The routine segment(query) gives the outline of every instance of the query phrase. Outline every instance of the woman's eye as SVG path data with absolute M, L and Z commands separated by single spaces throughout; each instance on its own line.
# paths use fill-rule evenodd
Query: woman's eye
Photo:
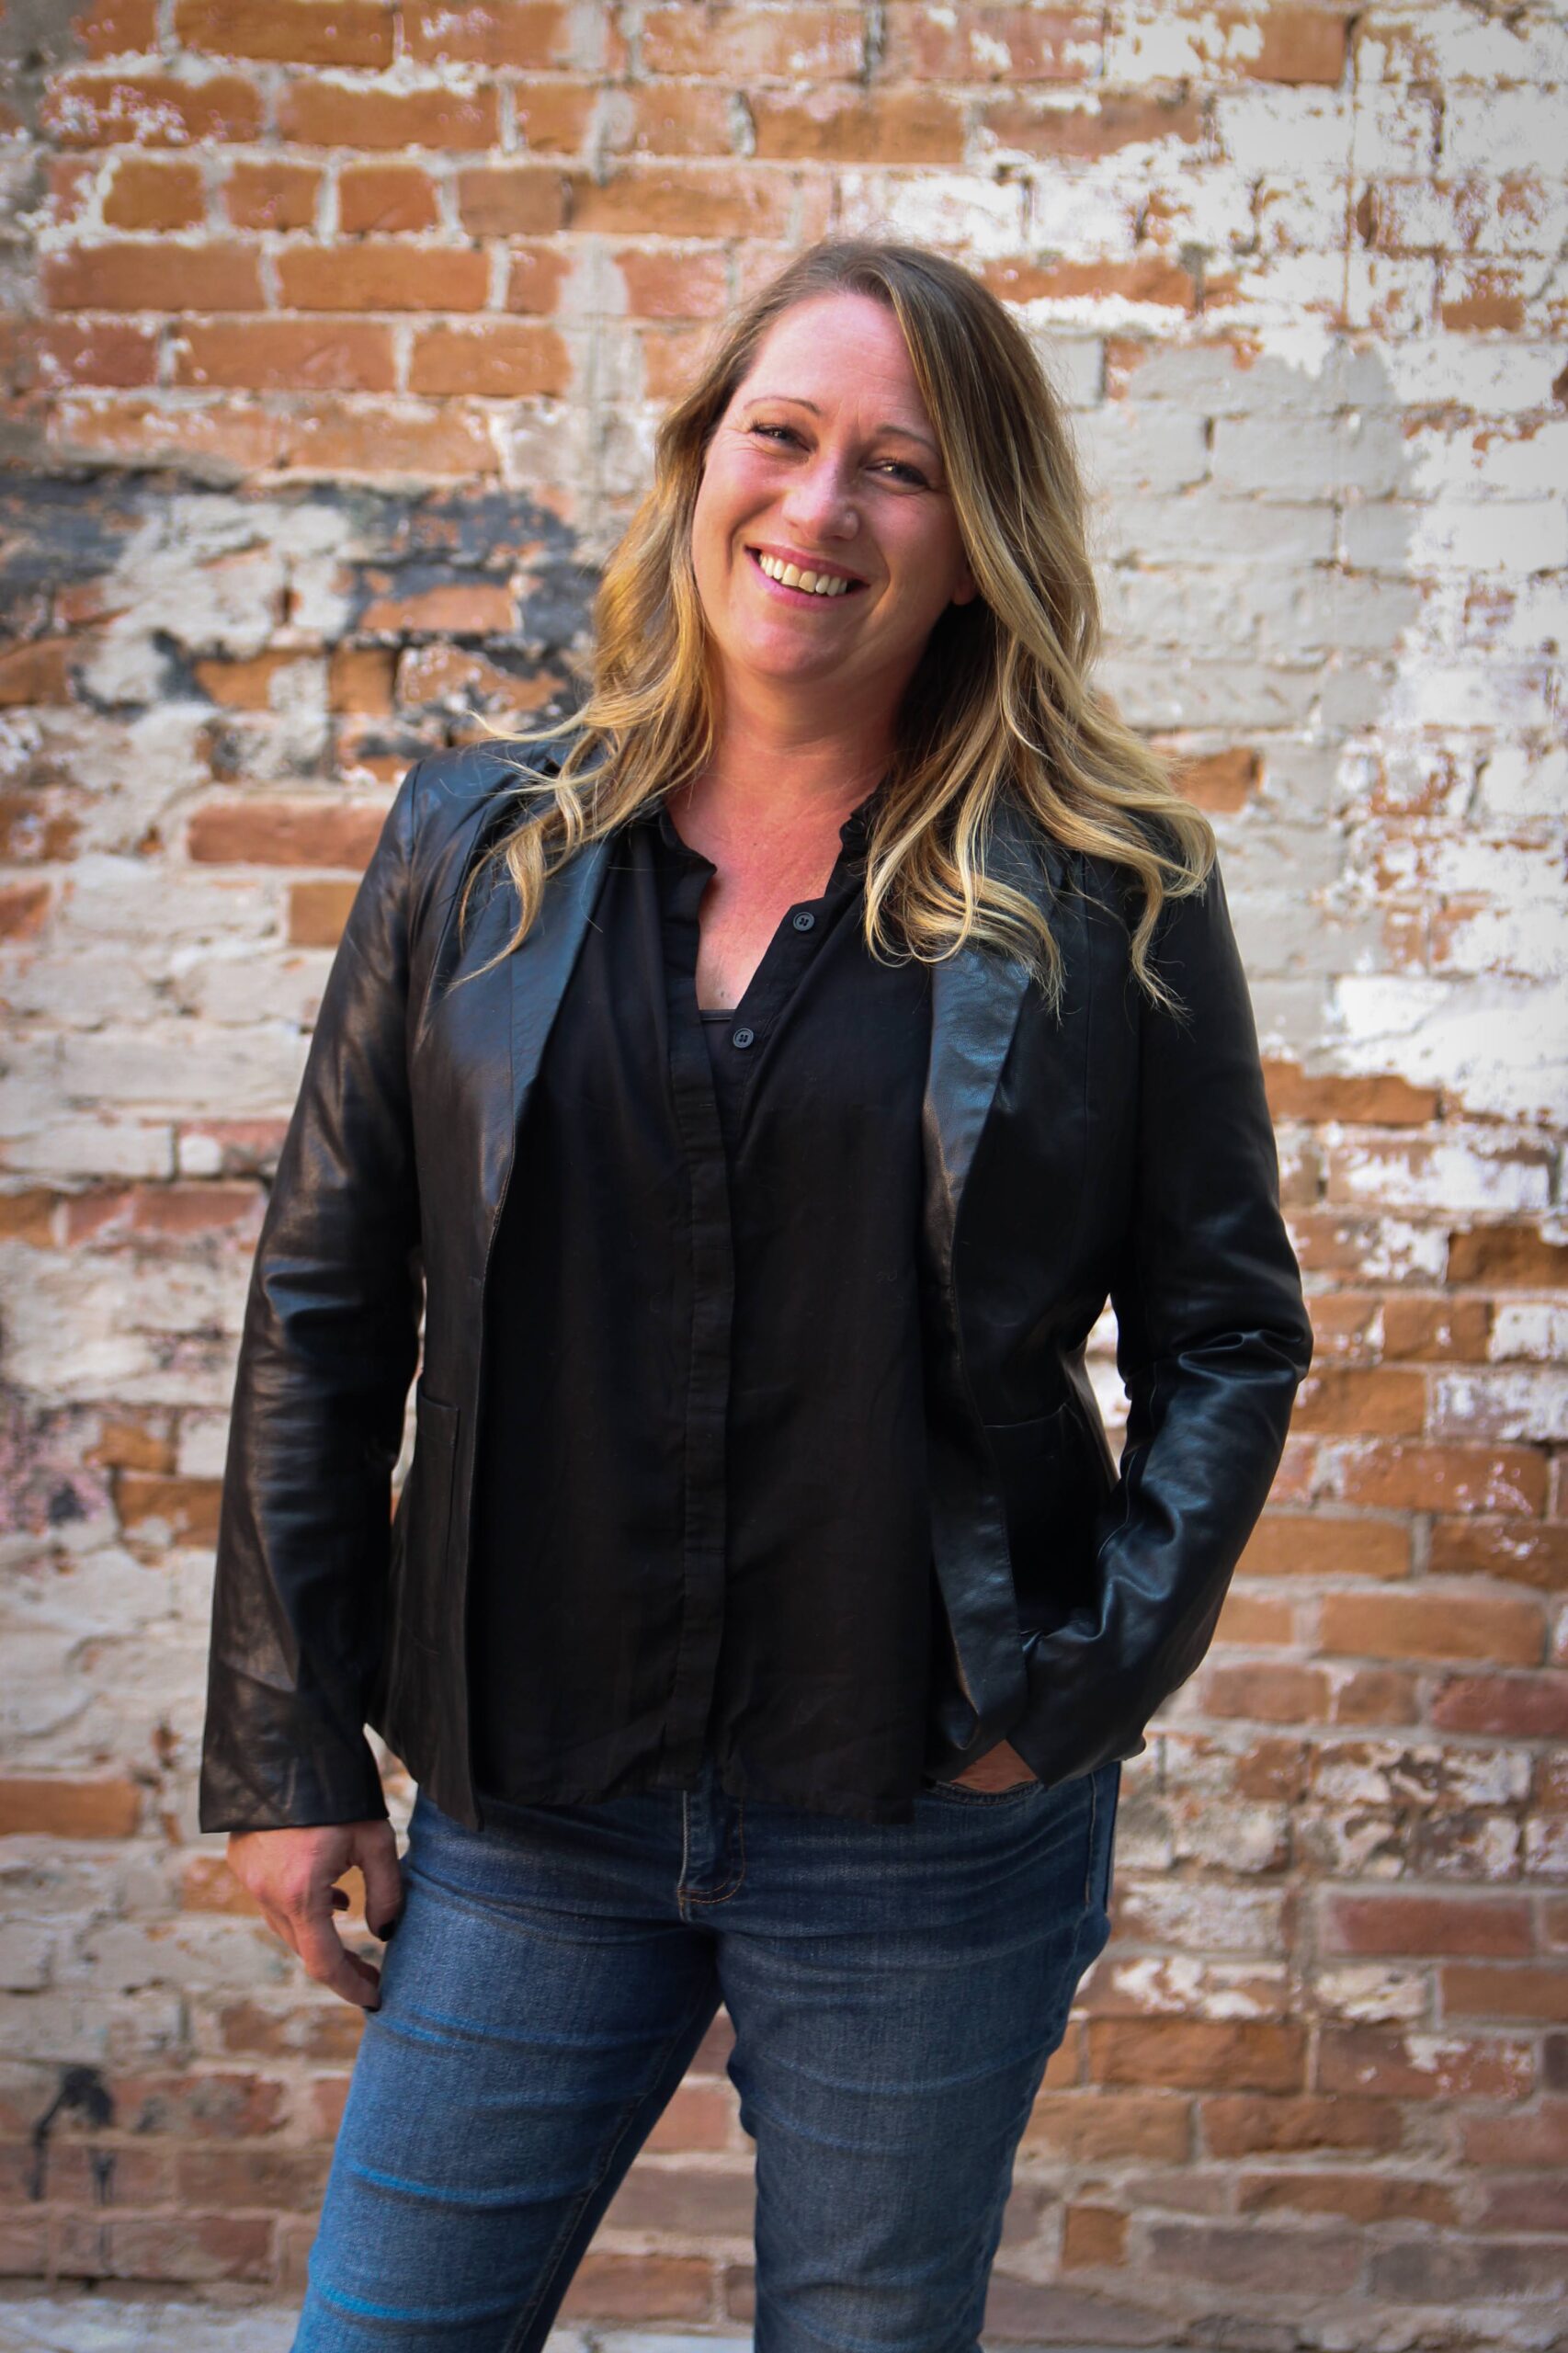
M 930 486 L 916 468 L 905 461 L 891 460 L 877 461 L 890 468 L 894 475 L 914 486 L 924 488 Z M 793 429 L 780 424 L 754 423 L 747 429 L 750 434 L 767 438 L 778 437 L 786 441 L 800 443 L 800 437 Z
M 777 435 L 784 438 L 792 440 L 799 438 L 790 427 L 777 425 L 755 424 L 747 429 L 754 434 L 766 437 Z

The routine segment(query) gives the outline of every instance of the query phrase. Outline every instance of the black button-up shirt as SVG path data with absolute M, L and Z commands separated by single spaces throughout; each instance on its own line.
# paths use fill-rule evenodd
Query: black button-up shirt
M 696 990 L 699 904 L 714 864 L 685 842 L 663 808 L 622 829 L 535 1081 L 496 1240 L 481 1416 L 469 1635 L 476 1784 L 482 1807 L 504 1820 L 506 1802 L 585 1802 L 638 1790 L 690 1788 L 709 1745 L 727 1790 L 872 1820 L 908 1820 L 920 1779 L 942 1609 L 931 1562 L 917 1265 L 922 1178 L 921 1111 L 930 1035 L 929 968 L 874 961 L 860 938 L 866 828 L 873 794 L 847 820 L 827 890 L 787 911 L 736 1007 L 700 1009 Z

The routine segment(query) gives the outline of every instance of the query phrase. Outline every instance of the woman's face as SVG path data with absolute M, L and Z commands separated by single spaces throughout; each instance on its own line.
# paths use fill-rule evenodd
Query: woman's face
M 693 552 L 697 584 L 722 675 L 730 686 L 791 689 L 831 709 L 847 690 L 862 720 L 881 702 L 891 716 L 935 623 L 949 602 L 968 602 L 975 594 L 933 430 L 894 315 L 880 301 L 851 292 L 803 300 L 774 322 L 711 436 L 693 517 Z M 835 594 L 782 585 L 762 569 L 759 555 L 820 576 L 848 577 L 852 585 Z

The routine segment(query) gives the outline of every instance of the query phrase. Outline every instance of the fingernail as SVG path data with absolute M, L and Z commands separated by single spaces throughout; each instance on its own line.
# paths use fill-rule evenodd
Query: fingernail
M 380 1941 L 385 1942 L 391 1939 L 399 1923 L 402 1915 L 396 1916 L 383 1927 L 372 1930 Z

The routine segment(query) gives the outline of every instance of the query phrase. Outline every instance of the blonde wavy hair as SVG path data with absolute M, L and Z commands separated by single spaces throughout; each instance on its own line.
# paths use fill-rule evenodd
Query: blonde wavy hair
M 1085 542 L 1083 491 L 1063 411 L 1027 336 L 1001 302 L 962 266 L 913 244 L 859 238 L 820 241 L 793 258 L 725 324 L 695 385 L 665 413 L 655 436 L 653 479 L 605 569 L 595 600 L 585 698 L 569 722 L 574 738 L 558 770 L 541 776 L 520 753 L 562 735 L 561 722 L 531 733 L 503 732 L 517 771 L 516 801 L 464 886 L 463 910 L 482 873 L 509 872 L 519 911 L 505 956 L 528 935 L 548 881 L 583 847 L 698 777 L 715 748 L 718 693 L 691 553 L 693 513 L 710 440 L 777 319 L 800 301 L 846 290 L 882 301 L 897 319 L 938 446 L 978 597 L 940 615 L 896 714 L 892 759 L 867 835 L 864 934 L 869 951 L 884 961 L 943 961 L 972 939 L 1022 959 L 1054 1008 L 1060 1005 L 1063 960 L 1043 908 L 985 868 L 997 804 L 1008 795 L 1059 845 L 1112 860 L 1142 892 L 1130 954 L 1139 983 L 1157 1005 L 1176 1006 L 1148 951 L 1164 899 L 1201 890 L 1217 847 L 1209 820 L 1176 790 L 1163 761 L 1090 687 L 1101 633 L 1098 599 Z

